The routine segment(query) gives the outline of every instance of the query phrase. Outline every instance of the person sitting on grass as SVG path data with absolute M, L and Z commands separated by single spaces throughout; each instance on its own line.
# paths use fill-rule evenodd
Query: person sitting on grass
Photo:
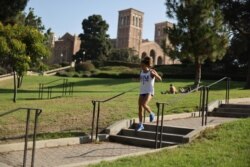
M 177 91 L 174 85 L 172 84 L 170 84 L 170 86 L 169 91 L 161 92 L 161 94 L 168 94 L 166 93 L 171 94 L 177 94 Z

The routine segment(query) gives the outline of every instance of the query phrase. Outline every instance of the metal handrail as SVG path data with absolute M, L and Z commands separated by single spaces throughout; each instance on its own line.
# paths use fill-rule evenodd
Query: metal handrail
M 229 104 L 229 98 L 230 88 L 230 84 L 231 78 L 227 77 L 225 77 L 205 87 L 203 93 L 204 91 L 203 95 L 203 99 L 202 114 L 202 126 L 207 125 L 208 109 L 209 93 L 211 87 L 225 80 L 227 81 L 226 86 L 226 87 L 225 104 Z
M 159 146 L 161 149 L 162 145 L 162 139 L 163 127 L 163 123 L 164 111 L 165 105 L 173 104 L 178 102 L 182 100 L 183 98 L 192 93 L 198 90 L 202 90 L 201 88 L 205 87 L 204 86 L 201 86 L 197 87 L 193 89 L 186 93 L 182 94 L 180 95 L 182 96 L 177 96 L 172 100 L 168 102 L 156 102 L 157 110 L 157 117 L 156 128 L 155 132 L 156 130 L 155 141 L 155 147 L 157 150 L 158 146 L 158 141 L 159 135 L 158 137 L 159 129 L 159 123 L 160 107 L 161 109 L 161 123 L 160 127 L 161 125 L 160 136 L 160 144 L 159 142 L 160 146 Z
M 219 80 L 207 86 L 207 87 L 211 87 L 224 80 L 229 79 L 231 78 L 228 77 L 224 77 Z
M 51 98 L 52 90 L 53 86 L 48 86 L 51 84 L 59 81 L 63 81 L 62 88 L 62 96 L 66 95 L 67 94 L 67 90 L 68 88 L 68 93 L 69 95 L 73 95 L 73 86 L 74 86 L 72 82 L 68 82 L 68 79 L 57 79 L 59 80 L 50 81 L 52 82 L 43 83 L 39 83 L 38 96 L 39 99 L 43 99 L 44 88 L 45 89 L 47 89 L 47 98 L 49 99 Z M 48 87 L 43 87 L 46 86 Z
M 155 138 L 155 147 L 157 150 L 158 146 L 158 140 L 159 126 L 159 122 L 160 108 L 162 109 L 161 114 L 161 122 L 160 141 L 160 149 L 162 146 L 162 142 L 163 124 L 164 109 L 165 105 L 167 105 L 172 104 L 180 101 L 189 94 L 198 90 L 200 90 L 201 91 L 200 96 L 199 117 L 200 115 L 201 117 L 200 112 L 202 112 L 202 126 L 204 125 L 204 121 L 206 126 L 207 122 L 208 110 L 208 105 L 209 89 L 213 86 L 223 81 L 223 80 L 227 80 L 226 93 L 225 102 L 228 103 L 229 103 L 229 98 L 230 82 L 230 78 L 226 77 L 223 77 L 223 78 L 207 86 L 200 86 L 196 88 L 193 89 L 187 93 L 183 94 L 182 95 L 175 98 L 171 101 L 167 102 L 156 102 L 157 110 L 158 108 L 157 115 L 156 129 Z
M 27 156 L 28 146 L 28 135 L 29 127 L 30 117 L 30 113 L 31 111 L 35 111 L 35 118 L 33 134 L 33 143 L 32 154 L 31 163 L 31 167 L 34 167 L 35 159 L 36 141 L 36 136 L 38 120 L 39 115 L 42 113 L 42 109 L 34 108 L 18 108 L 16 109 L 15 109 L 5 112 L 1 114 L 0 113 L 0 117 L 2 117 L 15 112 L 21 110 L 27 110 L 26 122 L 25 139 L 24 146 L 23 163 L 23 167 L 26 167 Z
M 112 100 L 129 92 L 135 89 L 138 89 L 138 85 L 137 87 L 132 88 L 126 91 L 120 93 L 116 95 L 111 97 L 104 100 L 92 100 L 93 108 L 92 124 L 91 133 L 91 140 L 93 143 L 93 139 L 95 124 L 95 120 L 96 119 L 96 133 L 95 139 L 98 140 L 98 136 L 99 124 L 99 119 L 101 107 L 100 103 L 105 103 Z M 97 119 L 96 117 L 95 119 L 95 117 L 96 113 L 96 108 L 97 110 Z M 97 104 L 97 108 L 96 106 Z

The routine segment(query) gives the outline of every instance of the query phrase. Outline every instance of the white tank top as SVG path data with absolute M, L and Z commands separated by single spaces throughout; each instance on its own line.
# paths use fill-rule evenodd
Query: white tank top
M 140 77 L 140 94 L 149 94 L 154 95 L 154 87 L 155 77 L 152 78 L 151 73 L 150 71 L 149 71 L 145 73 L 142 71 L 141 70 Z

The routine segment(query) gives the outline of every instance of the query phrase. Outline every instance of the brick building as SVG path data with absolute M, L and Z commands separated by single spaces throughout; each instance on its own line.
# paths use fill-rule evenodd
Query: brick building
M 120 48 L 131 48 L 137 52 L 135 53 L 139 55 L 139 58 L 144 58 L 142 57 L 148 56 L 152 57 L 153 61 L 155 65 L 168 64 L 173 64 L 173 63 L 168 56 L 163 53 L 163 51 L 160 46 L 163 40 L 165 40 L 167 45 L 171 45 L 170 44 L 167 34 L 165 34 L 164 29 L 167 27 L 173 27 L 173 24 L 168 22 L 163 22 L 155 24 L 155 37 L 154 41 L 143 40 L 142 37 L 143 27 L 144 13 L 135 9 L 130 8 L 130 9 L 123 10 L 119 11 L 118 22 L 117 34 L 116 45 L 115 47 Z M 175 62 L 178 63 L 180 62 Z
M 72 62 L 72 58 L 74 54 L 78 51 L 79 51 L 80 47 L 81 41 L 77 35 L 72 35 L 68 33 L 66 33 L 60 38 L 54 42 L 53 55 L 50 62 L 53 64 L 59 64 L 63 62 L 67 62 L 70 63 Z
M 155 65 L 168 64 L 173 64 L 169 57 L 163 53 L 163 51 L 160 46 L 163 40 L 165 40 L 167 45 L 171 45 L 170 44 L 167 34 L 163 32 L 166 27 L 173 27 L 173 23 L 167 22 L 155 23 L 155 37 L 154 41 L 144 40 L 142 38 L 143 29 L 144 13 L 135 9 L 130 8 L 123 10 L 119 11 L 117 33 L 117 39 L 111 39 L 112 45 L 116 48 L 129 48 L 133 49 L 140 58 L 147 56 L 151 56 Z M 60 40 L 55 41 L 54 48 L 54 55 L 52 59 L 52 63 L 67 62 L 72 62 L 72 57 L 80 48 L 81 41 L 78 36 L 67 33 L 62 37 L 58 39 Z M 174 63 L 179 63 L 178 61 Z

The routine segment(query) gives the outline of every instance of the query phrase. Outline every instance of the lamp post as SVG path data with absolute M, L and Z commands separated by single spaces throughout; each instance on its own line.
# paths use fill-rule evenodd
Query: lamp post
M 62 67 L 63 59 L 63 53 L 61 53 L 60 57 L 61 55 L 61 65 Z
M 83 51 L 83 56 L 82 60 L 84 61 L 85 57 L 85 51 Z

